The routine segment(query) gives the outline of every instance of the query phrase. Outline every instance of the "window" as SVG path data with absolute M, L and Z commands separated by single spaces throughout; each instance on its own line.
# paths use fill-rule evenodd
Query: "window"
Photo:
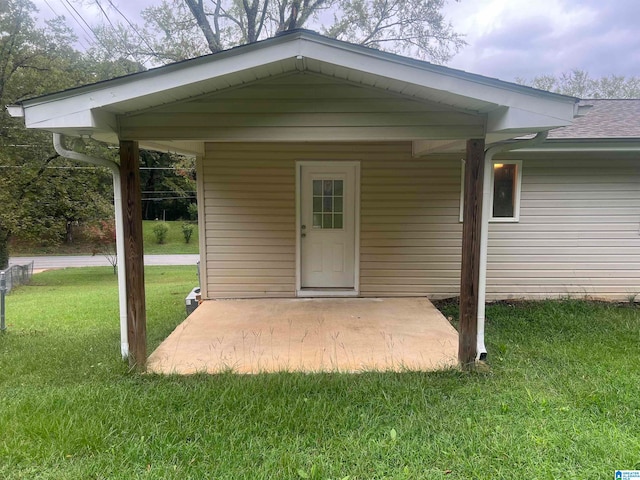
M 343 180 L 313 180 L 313 228 L 328 229 L 343 229 Z
M 519 222 L 519 216 L 520 197 L 522 161 L 494 161 L 492 164 L 492 172 L 484 172 L 491 175 L 490 188 L 492 193 L 490 209 L 491 213 L 490 222 Z M 464 188 L 464 176 L 465 164 L 462 160 L 461 176 L 460 221 L 463 222 Z

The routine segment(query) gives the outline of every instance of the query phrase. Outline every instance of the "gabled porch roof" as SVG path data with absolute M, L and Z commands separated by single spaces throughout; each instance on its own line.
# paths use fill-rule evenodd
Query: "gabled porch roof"
M 74 136 L 87 135 L 113 143 L 127 138 L 122 119 L 155 109 L 234 89 L 252 83 L 299 72 L 306 72 L 423 102 L 428 102 L 453 111 L 481 117 L 487 143 L 571 124 L 578 107 L 576 99 L 403 57 L 332 39 L 304 30 L 297 30 L 268 40 L 118 78 L 28 100 L 21 103 L 26 126 Z M 200 153 L 203 141 L 212 140 L 202 135 L 196 138 L 141 139 L 141 146 L 187 153 Z M 464 148 L 465 138 L 444 138 L 440 135 L 422 134 L 413 139 L 416 154 L 443 149 Z

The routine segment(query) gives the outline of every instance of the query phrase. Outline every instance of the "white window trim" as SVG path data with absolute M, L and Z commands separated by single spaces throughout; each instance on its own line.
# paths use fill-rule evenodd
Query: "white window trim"
M 522 176 L 522 160 L 493 160 L 491 166 L 490 191 L 492 194 L 488 196 L 490 200 L 489 211 L 491 214 L 489 221 L 493 223 L 518 223 L 520 219 L 520 207 Z M 514 200 L 514 217 L 493 217 L 493 202 L 494 178 L 494 164 L 516 164 L 516 180 Z M 463 223 L 464 194 L 465 160 L 461 158 L 461 178 L 459 218 L 459 222 Z

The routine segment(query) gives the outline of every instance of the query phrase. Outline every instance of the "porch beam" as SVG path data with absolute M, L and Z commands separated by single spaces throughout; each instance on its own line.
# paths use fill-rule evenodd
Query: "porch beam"
M 485 143 L 484 139 L 469 139 L 466 145 L 466 156 L 464 188 L 462 247 L 460 298 L 459 342 L 458 359 L 463 368 L 471 365 L 475 362 L 477 353 L 477 326 L 481 236 L 484 170 L 484 151 Z
M 144 268 L 142 222 L 141 188 L 139 168 L 139 147 L 137 141 L 120 141 L 120 160 L 121 190 L 124 213 L 123 229 L 125 246 L 127 322 L 127 331 L 129 346 L 129 366 L 139 371 L 144 370 L 146 361 L 146 311 L 144 281 Z

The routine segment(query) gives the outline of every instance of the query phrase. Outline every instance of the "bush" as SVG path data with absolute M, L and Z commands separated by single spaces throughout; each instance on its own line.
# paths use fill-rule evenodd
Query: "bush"
M 169 228 L 166 223 L 160 222 L 153 227 L 153 231 L 157 244 L 164 244 L 166 240 Z
M 198 208 L 196 203 L 189 203 L 187 211 L 188 209 L 189 219 L 192 221 L 197 221 L 198 217 Z
M 94 224 L 89 225 L 85 230 L 84 235 L 90 243 L 92 248 L 92 255 L 94 256 L 99 254 L 104 256 L 113 267 L 113 273 L 117 274 L 117 256 L 115 219 L 102 220 Z
M 185 243 L 189 244 L 194 229 L 193 225 L 189 223 L 183 223 L 182 226 L 182 231 L 184 236 L 185 242 Z

